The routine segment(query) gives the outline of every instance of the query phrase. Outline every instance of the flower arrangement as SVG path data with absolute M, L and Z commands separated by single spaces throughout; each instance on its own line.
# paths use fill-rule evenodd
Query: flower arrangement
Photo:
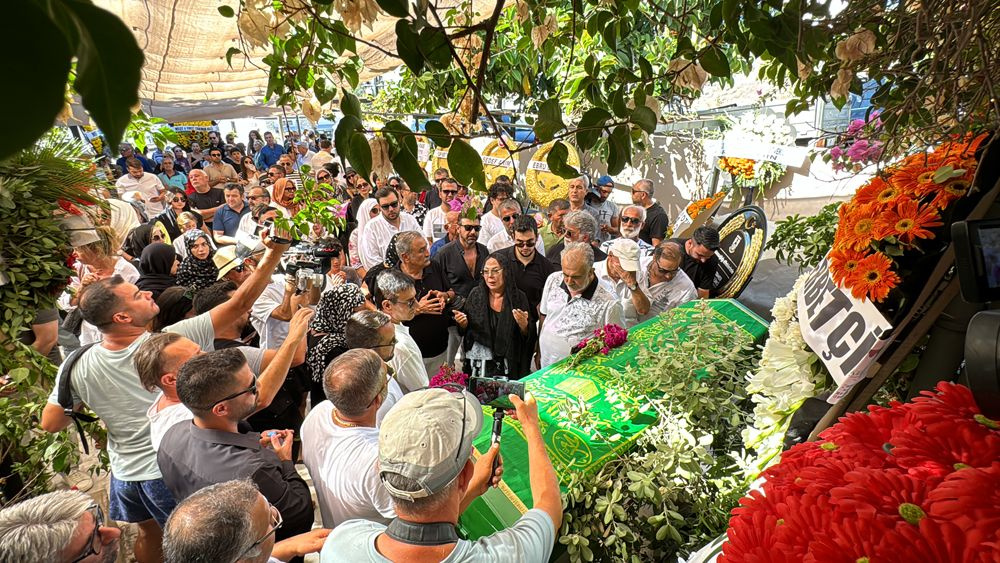
M 594 336 L 584 340 L 577 344 L 573 349 L 574 354 L 569 363 L 569 367 L 577 367 L 585 360 L 598 354 L 607 355 L 611 349 L 620 347 L 627 341 L 628 330 L 616 324 L 608 324 L 603 327 L 594 331 Z
M 723 171 L 731 174 L 738 185 L 748 185 L 752 184 L 755 177 L 755 169 L 756 161 L 751 159 L 732 157 L 720 157 L 718 164 L 719 168 Z
M 865 119 L 853 119 L 844 135 L 845 140 L 839 144 L 832 147 L 823 157 L 824 161 L 829 162 L 835 171 L 850 170 L 858 173 L 864 166 L 875 163 L 880 159 L 883 153 L 884 144 L 876 139 L 881 130 L 883 123 L 879 116 L 879 111 L 875 110 Z
M 1000 555 L 997 532 L 1000 519 L 1000 423 L 982 416 L 968 388 L 942 381 L 935 392 L 926 392 L 909 404 L 894 403 L 890 408 L 871 406 L 868 413 L 852 413 L 820 435 L 821 441 L 802 443 L 785 452 L 779 464 L 766 471 L 762 491 L 752 491 L 733 512 L 720 562 L 731 563 L 766 561 L 998 561 Z
M 754 407 L 752 420 L 742 434 L 745 447 L 754 453 L 753 458 L 748 460 L 745 470 L 750 479 L 756 478 L 761 471 L 776 461 L 783 448 L 783 439 L 793 415 L 806 399 L 816 396 L 826 385 L 826 372 L 818 358 L 808 347 L 802 337 L 797 314 L 797 297 L 809 274 L 803 274 L 795 283 L 790 293 L 777 299 L 772 310 L 773 319 L 769 327 L 769 335 L 763 349 L 758 367 L 751 375 L 747 385 Z
M 699 216 L 703 212 L 711 208 L 717 202 L 725 196 L 725 192 L 720 191 L 714 195 L 693 202 L 687 206 L 686 211 L 689 216 L 693 219 Z M 727 157 L 723 157 L 724 160 Z
M 726 135 L 728 142 L 752 144 L 768 144 L 786 146 L 792 144 L 791 130 L 784 118 L 771 113 L 757 111 L 744 113 L 735 121 L 730 120 L 732 128 Z M 734 186 L 742 188 L 753 188 L 762 192 L 784 175 L 786 168 L 779 163 L 753 160 L 744 158 L 721 157 L 718 164 L 719 168 L 732 174 Z
M 856 298 L 882 302 L 901 281 L 901 267 L 908 259 L 923 253 L 922 245 L 933 239 L 944 225 L 942 214 L 954 203 L 969 193 L 977 166 L 975 152 L 988 135 L 983 134 L 976 137 L 944 144 L 931 152 L 912 155 L 862 186 L 850 202 L 839 208 L 839 224 L 829 258 L 831 274 L 838 286 L 849 289 Z
M 429 386 L 433 388 L 439 387 L 443 387 L 447 385 L 458 385 L 465 387 L 468 381 L 469 375 L 458 370 L 446 363 L 441 366 L 436 374 L 430 379 Z

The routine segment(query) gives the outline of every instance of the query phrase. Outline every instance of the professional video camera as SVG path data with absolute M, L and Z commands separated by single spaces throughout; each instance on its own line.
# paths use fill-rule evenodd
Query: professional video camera
M 306 291 L 310 285 L 323 289 L 326 282 L 326 274 L 330 268 L 332 258 L 340 256 L 341 250 L 321 242 L 313 244 L 303 242 L 289 249 L 284 255 L 283 264 L 285 274 L 294 278 L 299 291 Z

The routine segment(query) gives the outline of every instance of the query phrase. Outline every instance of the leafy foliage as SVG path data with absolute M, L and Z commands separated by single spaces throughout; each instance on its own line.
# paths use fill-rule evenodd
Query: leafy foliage
M 64 209 L 85 209 L 96 202 L 88 192 L 99 183 L 83 157 L 82 145 L 57 131 L 41 139 L 37 145 L 0 162 L 0 232 L 5 237 L 0 249 L 0 269 L 10 281 L 0 286 L 0 349 L 0 371 L 11 378 L 12 384 L 0 398 L 0 457 L 12 460 L 14 470 L 25 486 L 19 493 L 5 489 L 5 501 L 10 502 L 21 496 L 44 492 L 53 473 L 69 471 L 78 459 L 76 440 L 67 432 L 50 434 L 37 431 L 38 422 L 54 382 L 56 369 L 48 360 L 17 340 L 22 331 L 28 329 L 38 310 L 52 308 L 73 271 L 65 265 L 71 248 L 68 233 L 59 221 Z M 89 432 L 100 435 L 102 431 L 95 425 L 85 425 Z
M 753 366 L 759 354 L 748 337 L 735 323 L 713 323 L 713 313 L 706 303 L 700 303 L 695 309 L 670 311 L 664 321 L 669 323 L 675 315 L 689 315 L 684 332 L 661 335 L 661 340 L 640 352 L 635 368 L 620 374 L 618 390 L 609 394 L 618 399 L 618 417 L 632 418 L 652 410 L 658 417 L 657 423 L 647 428 L 632 453 L 610 461 L 594 474 L 573 476 L 565 496 L 566 512 L 560 538 L 572 561 L 667 561 L 686 554 L 722 532 L 727 526 L 729 512 L 748 486 L 736 467 L 741 445 L 740 431 L 746 424 L 752 406 L 745 391 L 746 374 Z M 588 413 L 566 405 L 566 416 L 583 426 L 600 424 Z
M 765 248 L 771 250 L 775 250 L 775 257 L 778 261 L 797 266 L 800 271 L 814 267 L 821 261 L 831 249 L 839 221 L 838 212 L 842 202 L 835 202 L 825 206 L 815 215 L 805 217 L 795 214 L 777 222 L 774 232 L 770 236 Z
M 141 110 L 132 115 L 123 137 L 125 141 L 131 142 L 140 153 L 145 153 L 147 136 L 152 138 L 155 146 L 162 151 L 167 145 L 176 145 L 179 141 L 178 133 L 168 125 L 165 119 L 148 116 Z

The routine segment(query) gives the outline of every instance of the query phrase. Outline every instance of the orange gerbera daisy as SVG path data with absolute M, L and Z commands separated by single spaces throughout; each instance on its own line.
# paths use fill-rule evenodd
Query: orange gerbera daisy
M 856 206 L 846 217 L 847 221 L 838 231 L 845 229 L 842 241 L 842 245 L 857 251 L 863 251 L 867 249 L 874 238 L 878 210 L 874 204 Z
M 901 243 L 910 244 L 916 239 L 925 239 L 934 238 L 935 234 L 929 229 L 943 225 L 936 209 L 931 205 L 922 205 L 917 201 L 910 198 L 900 198 L 896 205 L 881 214 L 877 222 L 875 238 L 881 239 L 890 236 L 896 236 Z
M 900 189 L 891 185 L 879 176 L 875 176 L 867 183 L 858 190 L 852 201 L 852 205 L 861 205 L 879 202 L 882 198 L 880 196 L 889 189 L 898 196 Z
M 971 187 L 971 182 L 963 177 L 951 180 L 940 187 L 931 203 L 931 205 L 938 209 L 943 210 L 950 206 L 953 202 L 965 196 Z
M 880 252 L 876 252 L 866 257 L 859 262 L 853 276 L 848 279 L 846 284 L 851 290 L 853 297 L 861 299 L 869 299 L 876 302 L 881 302 L 887 297 L 891 289 L 897 286 L 900 280 L 899 276 L 892 270 L 892 260 Z
M 933 173 L 939 166 L 940 157 L 933 154 L 918 153 L 907 157 L 899 164 L 891 169 L 888 178 L 889 183 L 899 188 L 904 194 L 923 195 L 928 188 L 933 185 Z
M 846 248 L 832 250 L 829 256 L 830 270 L 834 281 L 839 287 L 843 287 L 848 279 L 855 274 L 857 267 L 861 260 L 868 256 L 868 253 L 856 251 Z

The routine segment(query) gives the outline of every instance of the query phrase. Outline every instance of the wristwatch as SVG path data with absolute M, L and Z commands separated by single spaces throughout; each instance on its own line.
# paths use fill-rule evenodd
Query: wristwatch
M 634 292 L 639 289 L 639 285 L 640 284 L 636 283 L 632 286 L 627 286 L 630 291 Z

